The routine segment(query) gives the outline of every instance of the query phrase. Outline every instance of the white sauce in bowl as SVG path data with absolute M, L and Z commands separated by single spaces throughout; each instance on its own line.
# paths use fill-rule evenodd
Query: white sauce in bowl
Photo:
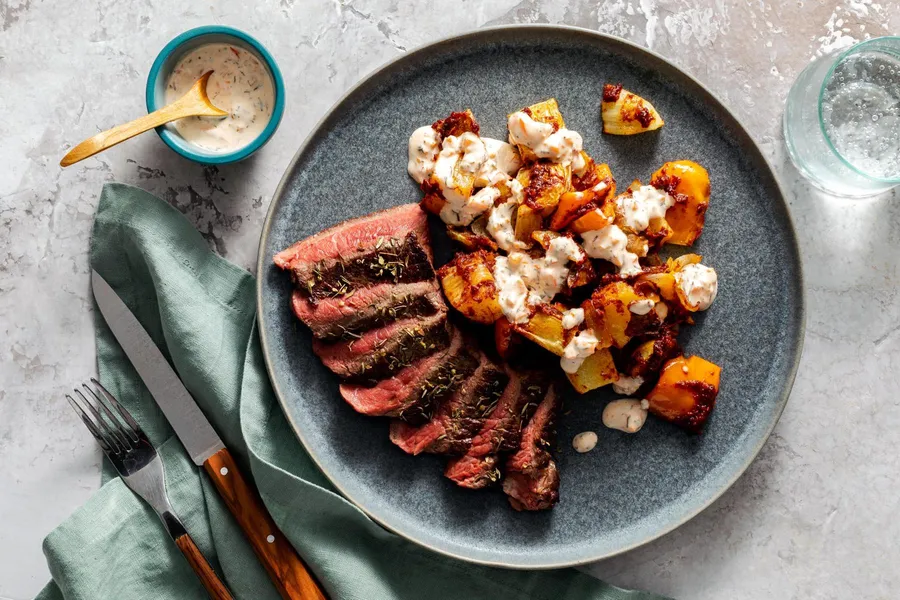
M 175 121 L 171 125 L 180 136 L 188 142 L 202 149 L 213 152 L 230 152 L 251 144 L 262 133 L 272 117 L 275 101 L 275 88 L 273 79 L 265 65 L 251 52 L 240 47 L 227 44 L 217 43 L 200 46 L 184 55 L 178 62 L 166 81 L 165 102 L 169 104 L 181 98 L 206 71 L 214 71 L 207 84 L 207 94 L 213 105 L 230 113 L 225 117 L 189 117 Z

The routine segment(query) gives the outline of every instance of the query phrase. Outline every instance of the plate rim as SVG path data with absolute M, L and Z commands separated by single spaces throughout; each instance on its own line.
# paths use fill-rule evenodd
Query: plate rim
M 620 37 L 581 27 L 558 24 L 508 24 L 471 29 L 424 43 L 381 64 L 364 75 L 333 103 L 309 131 L 285 169 L 272 197 L 261 229 L 256 268 L 256 312 L 257 328 L 268 378 L 281 408 L 295 435 L 313 462 L 342 496 L 384 529 L 432 552 L 474 564 L 518 570 L 546 570 L 579 566 L 614 557 L 645 545 L 677 529 L 711 506 L 747 471 L 771 436 L 788 402 L 802 357 L 806 327 L 806 289 L 798 237 L 785 192 L 778 175 L 745 125 L 708 87 L 674 63 L 655 51 Z M 661 62 L 701 90 L 723 114 L 733 121 L 738 132 L 745 138 L 742 145 L 748 146 L 759 162 L 769 173 L 782 206 L 792 252 L 796 259 L 796 273 L 798 326 L 793 340 L 789 340 L 794 356 L 770 424 L 742 465 L 704 502 L 700 503 L 681 518 L 668 523 L 656 532 L 619 549 L 575 559 L 539 564 L 518 564 L 510 561 L 475 558 L 435 546 L 396 529 L 368 510 L 342 487 L 321 463 L 288 410 L 286 399 L 275 380 L 263 312 L 263 274 L 266 263 L 265 248 L 269 237 L 275 211 L 283 200 L 285 187 L 298 162 L 336 111 L 361 88 L 375 79 L 391 72 L 402 62 L 445 45 L 482 37 L 498 31 L 507 32 L 513 31 L 567 33 L 598 38 L 611 45 L 619 44 L 638 54 L 645 54 Z

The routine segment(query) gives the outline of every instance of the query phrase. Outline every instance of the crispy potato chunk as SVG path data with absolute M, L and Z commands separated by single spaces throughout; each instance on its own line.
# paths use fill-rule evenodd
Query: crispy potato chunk
M 532 245 L 534 232 L 541 229 L 542 225 L 542 219 L 539 213 L 523 203 L 517 207 L 515 226 L 515 234 L 516 240 L 525 243 L 529 248 Z
M 685 305 L 678 291 L 674 275 L 682 268 L 687 265 L 700 263 L 702 259 L 701 255 L 693 254 L 687 254 L 674 259 L 670 258 L 666 261 L 665 270 L 659 272 L 643 274 L 636 279 L 636 284 L 646 281 L 652 284 L 663 299 L 674 306 L 681 307 L 684 311 L 691 312 L 694 310 Z
M 493 266 L 496 254 L 481 250 L 473 253 L 457 253 L 451 262 L 439 269 L 438 274 L 445 296 L 451 305 L 470 320 L 484 324 L 491 324 L 501 317 L 502 313 L 493 276 Z
M 708 171 L 693 161 L 681 160 L 666 163 L 651 176 L 650 185 L 665 191 L 674 197 L 677 202 L 666 212 L 666 220 L 672 231 L 666 242 L 677 245 L 691 246 L 701 235 L 705 222 L 705 216 L 709 203 L 711 190 Z
M 450 136 L 459 136 L 466 132 L 470 132 L 478 135 L 480 131 L 480 127 L 470 109 L 460 112 L 451 112 L 449 116 L 433 123 L 431 127 L 441 135 L 441 139 Z
M 534 120 L 541 123 L 545 123 L 553 125 L 555 130 L 565 127 L 565 123 L 555 98 L 551 98 L 522 109 L 525 112 Z M 522 159 L 526 164 L 536 162 L 538 158 L 531 149 L 523 145 L 516 145 Z
M 719 388 L 721 368 L 713 363 L 696 356 L 689 357 L 679 356 L 667 362 L 663 368 L 659 381 L 647 397 L 650 412 L 691 432 L 700 432 L 714 407 Z
M 652 293 L 640 294 L 627 282 L 617 281 L 596 290 L 586 304 L 585 318 L 602 324 L 603 334 L 594 329 L 599 339 L 607 338 L 618 348 L 624 347 L 633 337 L 658 329 L 660 321 L 656 312 L 650 309 L 642 315 L 632 311 L 632 307 L 644 302 L 652 302 L 655 307 L 660 297 Z M 593 328 L 593 323 L 589 323 Z
M 537 311 L 526 323 L 514 325 L 514 330 L 523 336 L 558 356 L 562 356 L 567 342 L 566 333 L 562 325 L 562 316 L 554 310 Z
M 583 362 L 576 373 L 572 374 L 567 373 L 568 378 L 575 390 L 582 394 L 587 392 L 610 384 L 616 381 L 619 377 L 612 355 L 608 349 L 602 348 L 596 351 Z
M 570 186 L 571 168 L 558 163 L 538 162 L 527 168 L 520 169 L 517 178 L 524 188 L 524 203 L 544 217 L 548 216 L 554 212 L 562 195 L 568 191 Z
M 601 105 L 601 116 L 603 124 L 603 133 L 615 135 L 632 135 L 655 130 L 663 126 L 664 121 L 651 103 L 637 95 L 623 89 L 621 85 L 605 84 L 603 91 L 603 97 Z

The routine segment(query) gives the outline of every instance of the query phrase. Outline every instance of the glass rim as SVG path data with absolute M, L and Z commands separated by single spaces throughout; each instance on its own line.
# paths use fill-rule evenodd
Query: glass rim
M 856 43 L 839 54 L 835 61 L 829 69 L 819 91 L 818 102 L 818 119 L 821 131 L 827 145 L 834 155 L 846 166 L 854 172 L 874 181 L 892 184 L 900 183 L 900 173 L 895 177 L 878 177 L 861 170 L 845 158 L 837 149 L 832 142 L 826 130 L 823 115 L 823 102 L 826 86 L 831 80 L 837 67 L 848 57 L 859 52 L 862 48 L 877 42 L 882 42 L 891 40 L 900 42 L 900 36 L 882 36 Z

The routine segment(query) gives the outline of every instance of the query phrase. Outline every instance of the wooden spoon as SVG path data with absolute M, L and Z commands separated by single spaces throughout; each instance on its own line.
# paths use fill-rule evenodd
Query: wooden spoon
M 207 82 L 213 71 L 208 71 L 199 78 L 185 95 L 176 101 L 145 116 L 100 133 L 82 142 L 70 150 L 60 162 L 60 166 L 66 167 L 85 159 L 144 132 L 174 120 L 192 116 L 224 117 L 230 114 L 214 106 L 209 100 L 206 90 Z

